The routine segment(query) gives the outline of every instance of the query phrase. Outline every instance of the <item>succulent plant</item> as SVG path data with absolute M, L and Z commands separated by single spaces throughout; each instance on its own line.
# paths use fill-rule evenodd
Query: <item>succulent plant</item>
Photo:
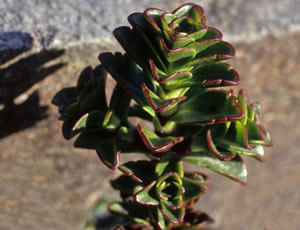
M 185 207 L 188 202 L 199 198 L 206 191 L 207 183 L 206 184 L 207 176 L 193 172 L 184 172 L 183 169 L 182 162 L 175 153 L 169 153 L 157 161 L 143 161 L 129 162 L 122 165 L 118 168 L 125 174 L 112 182 L 112 186 L 116 189 L 120 190 L 121 196 L 124 198 L 133 197 L 134 202 L 142 206 L 146 207 L 151 215 L 155 216 L 153 224 L 158 225 L 160 229 L 168 229 L 173 224 L 181 224 L 185 215 Z
M 232 45 L 222 40 L 222 32 L 206 25 L 206 18 L 202 8 L 195 4 L 189 3 L 181 6 L 171 13 L 159 9 L 151 8 L 141 13 L 134 13 L 127 18 L 132 27 L 123 26 L 115 29 L 113 33 L 126 53 L 100 53 L 99 58 L 101 64 L 94 69 L 88 67 L 81 73 L 76 87 L 63 89 L 53 98 L 53 103 L 58 106 L 63 122 L 63 135 L 67 140 L 81 133 L 75 142 L 76 147 L 95 149 L 103 163 L 112 169 L 118 168 L 124 174 L 112 181 L 113 188 L 119 190 L 122 201 L 112 203 L 108 208 L 112 213 L 128 217 L 129 223 L 114 229 L 198 229 L 213 220 L 206 214 L 193 209 L 193 205 L 207 189 L 207 177 L 199 172 L 188 172 L 183 169 L 183 161 L 192 164 L 210 169 L 241 183 L 246 184 L 247 172 L 241 154 L 264 161 L 264 146 L 272 146 L 269 132 L 259 122 L 262 107 L 257 103 L 248 103 L 241 89 L 236 97 L 232 90 L 218 89 L 222 87 L 239 85 L 240 79 L 239 74 L 228 64 L 221 62 L 234 57 L 235 51 Z M 130 161 L 120 165 L 119 158 L 122 153 L 137 153 L 146 155 L 149 160 Z M 106 79 L 106 70 L 117 82 L 109 104 L 105 95 Z M 128 117 L 138 117 L 153 123 L 153 130 L 128 121 Z

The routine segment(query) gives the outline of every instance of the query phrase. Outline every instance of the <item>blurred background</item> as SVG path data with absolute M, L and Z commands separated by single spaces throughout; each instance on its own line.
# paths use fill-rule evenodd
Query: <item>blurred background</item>
M 115 27 L 128 24 L 126 20 L 129 14 L 150 7 L 155 7 L 170 11 L 189 1 L 177 0 L 30 0 L 26 1 L 12 0 L 0 0 L 0 230 L 37 230 L 41 229 L 54 230 L 79 230 L 84 226 L 88 213 L 99 198 L 110 195 L 108 180 L 113 173 L 100 162 L 95 152 L 73 148 L 72 141 L 63 140 L 57 109 L 50 103 L 57 90 L 74 85 L 81 70 L 87 65 L 99 65 L 97 57 L 100 52 L 121 50 L 111 33 Z M 215 220 L 212 228 L 218 230 L 300 230 L 300 153 L 298 144 L 300 140 L 300 124 L 298 115 L 300 111 L 300 0 L 253 0 L 249 1 L 235 0 L 194 0 L 205 9 L 208 25 L 222 30 L 225 40 L 233 44 L 237 51 L 235 59 L 229 62 L 241 74 L 241 86 L 252 101 L 260 101 L 263 109 L 263 124 L 272 133 L 274 148 L 266 148 L 266 162 L 262 164 L 252 159 L 246 159 L 248 171 L 248 185 L 243 186 L 213 173 L 208 173 L 211 177 L 208 193 L 199 200 L 199 208 L 209 213 Z

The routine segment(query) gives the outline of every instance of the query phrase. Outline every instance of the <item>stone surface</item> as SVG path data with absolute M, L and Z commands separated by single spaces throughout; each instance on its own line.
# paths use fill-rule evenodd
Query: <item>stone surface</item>
M 156 0 L 85 0 L 84 3 L 80 0 L 32 0 L 28 1 L 6 0 L 1 0 L 0 5 L 0 22 L 0 32 L 7 32 L 18 31 L 30 33 L 35 40 L 35 47 L 39 48 L 60 47 L 65 47 L 73 45 L 77 45 L 83 42 L 105 42 L 117 44 L 111 34 L 111 32 L 115 27 L 128 24 L 127 17 L 131 12 L 141 11 L 149 7 L 156 7 L 170 11 L 183 3 L 190 2 L 187 0 L 165 0 L 167 1 Z M 226 39 L 233 39 L 238 40 L 245 39 L 249 40 L 258 39 L 263 35 L 270 33 L 283 34 L 292 30 L 298 30 L 300 21 L 299 14 L 300 0 L 289 0 L 285 1 L 275 0 L 254 0 L 250 1 L 230 0 L 220 2 L 216 0 L 195 0 L 194 2 L 202 5 L 205 9 L 208 19 L 209 25 L 219 27 L 224 33 Z
M 186 1 L 172 0 L 163 1 L 89 0 L 84 1 L 74 0 L 32 0 L 28 1 L 0 0 L 0 36 L 29 34 L 33 39 L 33 49 L 20 58 L 0 66 L 0 229 L 10 230 L 45 229 L 80 230 L 86 220 L 87 214 L 96 200 L 106 194 L 111 195 L 107 182 L 113 173 L 103 166 L 93 151 L 74 149 L 71 141 L 65 141 L 61 134 L 61 122 L 57 121 L 58 115 L 56 108 L 51 105 L 51 99 L 56 92 L 62 88 L 74 85 L 81 70 L 88 64 L 94 66 L 98 64 L 97 55 L 101 52 L 119 49 L 111 35 L 111 30 L 117 26 L 127 24 L 126 18 L 129 13 L 153 6 L 169 10 Z M 210 25 L 221 29 L 226 39 L 233 43 L 237 51 L 236 57 L 232 64 L 241 76 L 241 87 L 246 88 L 246 93 L 251 99 L 260 101 L 263 106 L 263 122 L 273 135 L 274 147 L 267 150 L 266 163 L 262 164 L 251 159 L 247 161 L 249 173 L 249 181 L 246 187 L 209 172 L 211 178 L 210 187 L 207 193 L 199 202 L 199 207 L 211 214 L 217 222 L 211 228 L 218 230 L 288 229 L 295 230 L 300 229 L 300 211 L 299 180 L 300 168 L 298 144 L 300 137 L 300 128 L 297 116 L 300 112 L 299 47 L 300 33 L 296 31 L 299 24 L 299 0 L 280 1 L 276 0 L 250 1 L 227 0 L 223 2 L 214 0 L 196 1 L 204 6 Z M 13 42 L 9 39 L 4 45 L 20 50 L 17 45 L 30 43 Z M 0 49 L 0 60 L 10 60 L 13 56 L 4 59 L 4 48 Z M 114 84 L 110 80 L 109 92 Z M 64 50 L 52 50 L 52 48 L 64 48 Z M 5 43 L 0 38 L 0 47 Z
M 0 32 L 0 65 L 3 64 L 13 58 L 17 56 L 23 52 L 31 49 L 33 44 L 33 39 L 30 35 L 29 33 L 17 32 Z

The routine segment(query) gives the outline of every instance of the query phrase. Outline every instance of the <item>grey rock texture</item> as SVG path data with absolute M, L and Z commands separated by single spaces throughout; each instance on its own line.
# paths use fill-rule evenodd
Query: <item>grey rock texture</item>
M 72 141 L 63 140 L 57 109 L 51 105 L 51 100 L 55 93 L 62 88 L 74 85 L 81 70 L 87 65 L 95 66 L 99 63 L 97 57 L 100 52 L 120 50 L 111 34 L 114 28 L 121 25 L 127 25 L 127 14 L 153 6 L 167 10 L 171 10 L 188 1 L 173 0 L 39 0 L 0 0 L 0 230 L 41 230 L 80 230 L 84 225 L 88 214 L 97 199 L 105 195 L 110 197 L 113 193 L 108 187 L 108 180 L 115 174 L 102 165 L 95 152 L 72 148 Z M 243 186 L 210 172 L 211 180 L 207 194 L 199 201 L 199 207 L 210 214 L 217 220 L 211 229 L 220 230 L 286 229 L 295 230 L 300 229 L 300 211 L 299 182 L 300 168 L 299 147 L 300 131 L 298 115 L 300 111 L 300 65 L 299 0 L 254 0 L 250 1 L 230 0 L 201 0 L 193 2 L 203 5 L 210 25 L 218 28 L 223 32 L 225 39 L 233 43 L 237 52 L 236 57 L 231 63 L 241 76 L 241 85 L 250 99 L 260 101 L 263 107 L 263 123 L 270 130 L 273 137 L 274 147 L 266 150 L 266 162 L 262 164 L 251 159 L 246 161 L 249 172 L 249 181 L 247 186 Z M 110 80 L 108 91 L 112 89 L 113 84 Z M 31 49 L 14 59 L 19 53 Z
M 101 43 L 106 42 L 116 44 L 111 32 L 115 27 L 128 24 L 127 17 L 131 12 L 141 11 L 149 7 L 156 7 L 167 10 L 171 10 L 181 4 L 190 1 L 169 0 L 165 1 L 157 0 L 49 0 L 32 0 L 28 1 L 6 0 L 1 0 L 0 5 L 0 24 L 0 33 L 5 32 L 18 31 L 30 33 L 35 39 L 35 45 L 37 48 L 62 47 L 77 45 L 82 42 L 92 42 Z M 254 0 L 250 1 L 230 0 L 223 1 L 211 0 L 195 0 L 194 2 L 200 4 L 206 9 L 209 25 L 219 27 L 224 33 L 226 39 L 235 40 L 240 40 L 245 39 L 249 40 L 258 39 L 265 35 L 270 33 L 282 34 L 292 30 L 298 30 L 300 21 L 299 15 L 300 1 L 296 0 L 281 1 L 279 0 Z

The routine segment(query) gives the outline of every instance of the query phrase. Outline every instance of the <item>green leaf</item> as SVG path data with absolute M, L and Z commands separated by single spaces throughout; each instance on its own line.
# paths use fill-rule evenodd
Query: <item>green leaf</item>
M 188 45 L 187 47 L 192 48 L 194 49 L 197 54 L 211 46 L 212 46 L 220 42 L 220 39 L 216 40 L 216 39 L 214 40 L 207 40 L 194 42 Z
M 210 153 L 216 157 L 220 160 L 225 161 L 231 160 L 234 156 L 235 158 L 235 153 L 227 152 L 221 152 L 218 150 L 211 137 L 211 133 L 209 129 L 208 128 L 205 135 L 198 136 L 193 138 L 191 141 L 190 150 L 192 152 L 205 152 Z
M 175 126 L 177 127 L 176 128 L 174 132 L 174 136 L 179 136 L 179 135 L 184 137 L 185 139 L 185 140 L 191 137 L 198 135 L 202 132 L 203 132 L 204 128 L 203 126 L 199 125 L 180 124 L 179 124 Z
M 129 176 L 130 176 L 135 180 L 141 183 L 151 183 L 149 182 L 153 181 L 154 177 L 155 176 L 153 172 L 154 172 L 155 165 L 153 162 L 149 161 L 139 160 L 141 161 L 132 162 L 134 161 L 128 162 L 120 166 L 119 167 L 119 168 L 121 171 Z
M 62 111 L 61 112 L 63 121 L 64 120 L 66 120 L 67 118 L 74 117 L 72 118 L 77 117 L 79 120 L 79 117 L 83 115 L 83 114 L 80 110 L 80 106 L 78 102 L 73 102 L 75 103 L 71 103 L 64 106 Z
M 155 171 L 159 178 L 160 177 L 165 174 L 171 172 L 175 172 L 181 177 L 183 177 L 183 167 L 182 163 L 177 155 L 173 153 L 170 153 L 161 158 L 161 159 L 157 164 L 155 170 Z
M 185 100 L 186 98 L 185 96 L 181 97 L 174 98 L 168 99 L 162 99 L 158 96 L 152 91 L 148 89 L 148 87 L 144 84 L 142 84 L 142 88 L 146 99 L 147 99 L 148 104 L 150 105 L 152 109 L 159 113 L 160 113 L 160 115 L 164 117 L 168 117 L 174 113 L 176 109 L 179 102 Z
M 103 121 L 103 124 L 102 124 L 104 128 L 108 131 L 114 131 L 118 128 L 119 128 L 121 124 L 120 120 L 116 115 L 114 112 L 115 111 L 108 110 Z
M 225 138 L 230 140 L 238 144 L 242 147 L 249 148 L 247 149 L 252 149 L 253 147 L 249 145 L 248 138 L 248 132 L 245 126 L 239 121 L 234 121 L 236 122 L 232 122 L 230 127 Z
M 240 90 L 237 99 L 238 97 L 238 102 L 242 109 L 244 115 L 241 119 L 240 122 L 244 125 L 248 124 L 247 123 L 248 117 L 248 113 L 247 106 L 244 95 L 243 90 Z
M 258 144 L 262 144 L 264 143 L 264 139 L 263 134 L 259 126 L 253 121 L 251 121 L 249 120 L 246 125 L 246 127 L 248 134 L 249 143 L 253 143 L 253 144 L 257 143 Z
M 187 88 L 183 86 L 187 83 L 185 82 L 192 78 L 192 74 L 190 72 L 184 71 L 179 71 L 167 77 L 166 76 L 167 81 L 163 82 L 162 84 L 165 90 L 173 90 L 183 88 Z
M 164 12 L 165 11 L 155 8 L 149 8 L 144 11 L 144 15 L 147 20 L 151 26 L 153 30 L 154 28 L 155 33 L 154 34 L 158 35 L 162 35 L 160 27 L 161 28 L 162 28 L 160 20 L 161 16 Z
M 198 183 L 201 183 L 204 187 L 208 186 L 207 182 L 209 178 L 207 175 L 197 172 L 184 172 L 184 177 L 194 181 Z
M 190 16 L 193 20 L 195 22 L 199 22 L 205 24 L 206 22 L 206 17 L 205 19 L 203 8 L 198 5 L 191 3 L 186 3 L 188 4 L 184 4 L 173 11 L 174 12 L 172 13 L 178 17 L 185 16 Z
M 136 104 L 131 107 L 129 107 L 128 116 L 129 117 L 138 117 L 148 121 L 152 121 L 152 116 L 148 115 L 150 114 L 148 113 L 144 110 L 143 110 L 141 106 L 137 104 Z
M 261 128 L 260 129 L 264 136 L 264 145 L 271 147 L 272 145 L 272 141 L 270 133 L 261 125 L 257 125 Z
M 68 87 L 70 88 L 65 88 L 60 91 L 54 96 L 52 100 L 52 104 L 53 104 L 59 107 L 59 112 L 62 113 L 64 109 L 75 102 L 77 98 L 78 94 L 78 92 L 76 88 L 74 87 Z
M 136 202 L 143 205 L 158 206 L 159 204 L 159 200 L 158 200 L 156 195 L 155 188 L 156 181 L 153 181 L 152 183 L 145 187 L 141 190 L 137 192 L 134 196 Z
M 183 207 L 179 207 L 181 208 L 175 210 L 162 203 L 161 205 L 161 209 L 160 210 L 164 217 L 169 221 L 174 224 L 178 224 L 183 220 L 185 209 Z
M 253 104 L 251 104 L 247 106 L 248 114 L 248 120 L 253 121 L 255 120 L 255 111 L 253 106 L 251 105 Z
M 162 38 L 160 38 L 160 48 L 164 56 L 168 62 L 175 62 L 181 59 L 187 59 L 192 60 L 192 58 L 194 58 L 196 54 L 195 50 L 192 48 L 188 48 L 188 47 L 173 49 L 169 49 Z
M 186 66 L 190 66 L 203 65 L 209 63 L 220 61 L 233 58 L 235 55 L 235 51 L 232 45 L 223 41 L 219 41 L 221 42 L 215 44 L 211 46 L 199 53 L 194 57 L 193 61 L 186 63 Z
M 103 132 L 103 130 L 99 131 L 83 130 L 80 134 L 78 138 L 76 140 L 74 144 L 75 147 L 80 148 L 91 149 L 95 150 L 96 148 L 98 143 L 100 142 L 114 137 L 115 135 L 116 134 L 112 133 Z
M 191 71 L 192 75 L 192 78 L 183 83 L 183 87 L 199 86 L 208 87 L 213 87 L 228 86 L 235 85 L 239 84 L 240 80 L 238 73 L 234 70 L 232 69 L 230 65 L 223 63 L 211 63 L 213 64 L 209 64 L 201 66 L 196 67 Z
M 99 130 L 99 128 L 101 128 L 105 117 L 105 113 L 103 111 L 97 110 L 99 111 L 95 111 L 88 113 L 84 114 L 74 125 L 72 128 L 71 135 L 72 136 L 73 136 L 80 132 L 84 129 L 86 128 Z
M 173 136 L 165 137 L 160 137 L 153 132 L 149 129 L 146 128 L 139 125 L 138 124 L 137 129 L 141 138 L 146 146 L 151 152 L 156 153 L 165 152 L 178 143 L 183 141 L 184 138 L 182 137 L 171 137 Z
M 233 58 L 235 54 L 235 51 L 232 45 L 226 42 L 222 41 L 219 42 L 210 46 L 205 49 L 201 50 L 201 52 L 197 52 L 197 56 L 194 58 L 201 58 L 209 56 L 216 55 L 216 61 L 221 60 L 227 59 L 229 58 Z
M 253 108 L 255 115 L 254 120 L 255 122 L 259 122 L 259 121 L 261 117 L 261 105 L 257 102 L 255 102 L 251 104 Z
M 97 153 L 100 159 L 105 165 L 114 170 L 115 169 L 118 167 L 119 161 L 119 157 L 120 153 L 116 146 L 116 138 L 110 138 L 112 139 L 105 140 L 99 143 L 96 148 Z
M 125 34 L 124 41 L 122 46 L 129 54 L 133 52 L 140 53 L 137 55 L 144 56 L 139 58 L 144 62 L 141 64 L 138 62 L 142 67 L 147 63 L 149 58 L 153 59 L 163 70 L 165 67 L 158 44 L 156 42 L 156 34 L 162 35 L 160 28 L 157 26 L 156 22 L 153 21 L 151 17 L 148 13 L 153 14 L 154 18 L 158 18 L 158 24 L 160 21 L 159 17 L 156 13 L 160 14 L 160 10 L 153 10 L 152 13 L 150 8 L 150 11 L 146 10 L 144 14 L 140 13 L 136 13 L 132 14 L 128 17 L 128 20 L 134 29 L 133 28 L 134 33 L 134 37 L 129 39 L 127 34 Z M 118 36 L 114 33 L 118 40 Z M 132 45 L 132 42 L 137 43 Z M 140 42 L 143 45 L 139 45 Z M 140 52 L 141 49 L 144 52 Z M 126 46 L 128 47 L 126 50 Z
M 77 132 L 72 132 L 72 130 L 74 126 L 78 120 L 78 117 L 70 117 L 66 119 L 63 124 L 62 128 L 62 132 L 65 139 L 68 140 L 75 136 L 75 135 L 79 133 Z
M 253 157 L 259 160 L 260 161 L 264 161 L 264 148 L 260 145 L 253 146 L 251 149 L 248 149 L 243 147 L 237 143 L 229 140 L 224 139 L 220 139 L 219 141 L 218 139 L 218 146 L 233 152 L 237 154 L 241 154 L 247 156 Z
M 183 180 L 182 181 L 183 185 L 185 191 L 183 195 L 183 200 L 186 201 L 192 200 L 199 197 L 205 193 L 206 192 L 206 188 L 203 184 L 198 181 L 190 179 L 190 178 L 185 177 L 181 179 Z
M 229 120 L 228 122 L 222 123 L 206 126 L 211 132 L 211 135 L 214 140 L 217 140 L 224 137 L 227 133 L 230 127 L 231 123 Z
M 117 53 L 114 55 L 110 53 L 103 53 L 98 57 L 107 70 L 118 83 L 122 85 L 122 86 L 136 102 L 142 106 L 147 105 L 147 103 L 144 97 L 141 85 L 143 82 L 143 72 L 141 68 L 137 66 L 138 65 L 131 61 L 127 55 L 122 55 L 121 53 Z
M 149 222 L 146 220 L 148 216 L 148 210 L 142 206 L 134 202 L 127 201 L 129 202 L 114 202 L 109 205 L 108 208 L 109 211 L 115 214 L 118 214 L 123 216 L 129 219 L 134 221 L 136 223 L 143 224 L 147 226 L 149 225 Z
M 89 67 L 88 67 L 84 70 L 83 71 L 79 78 L 77 88 L 80 94 L 80 95 L 78 100 L 80 104 L 80 110 L 83 112 L 89 112 L 92 110 L 97 109 L 101 109 L 106 110 L 107 108 L 106 96 L 105 92 L 106 82 L 106 72 L 104 71 L 102 66 L 98 66 L 95 70 L 93 70 Z M 82 90 L 80 91 L 79 90 L 80 88 Z
M 130 97 L 122 87 L 121 87 L 118 83 L 114 89 L 110 102 L 110 110 L 111 110 L 120 118 L 123 123 L 127 124 L 128 122 L 128 114 L 129 106 L 131 99 Z
M 170 230 L 172 226 L 172 223 L 168 220 L 166 219 L 162 213 L 159 208 L 156 208 L 156 212 L 157 224 L 159 228 L 159 230 Z
M 82 91 L 82 90 L 94 80 L 94 75 L 93 68 L 91 66 L 87 66 L 87 67 L 83 69 L 79 76 L 78 80 L 77 81 L 77 88 L 78 92 Z
M 182 158 L 183 161 L 203 167 L 210 169 L 216 172 L 236 181 L 237 181 L 242 184 L 246 184 L 247 178 L 247 171 L 245 166 L 241 158 L 237 155 L 236 157 L 229 161 L 221 161 L 217 158 L 210 154 L 205 152 L 200 152 L 196 153 L 192 153 Z
M 197 42 L 201 43 L 203 41 L 209 42 L 213 42 L 215 40 L 219 41 L 221 40 L 223 35 L 222 34 L 218 29 L 211 27 L 207 27 L 206 32 Z
M 134 178 L 131 177 L 126 175 L 122 175 L 112 181 L 111 182 L 112 187 L 117 190 L 119 190 L 122 195 L 126 197 L 132 196 L 133 195 L 138 191 L 143 188 L 140 183 L 132 179 Z
M 220 152 L 217 148 L 217 147 L 214 142 L 211 136 L 211 134 L 210 130 L 208 130 L 206 135 L 208 148 L 210 152 L 211 153 L 217 157 L 219 159 L 223 161 L 228 161 L 235 157 L 236 155 L 235 153 L 229 152 Z
M 181 88 L 184 88 L 179 85 L 183 83 L 187 80 L 191 78 L 192 78 L 192 74 L 187 70 L 176 72 L 168 76 L 167 74 L 158 68 L 155 64 L 153 60 L 150 60 L 149 62 L 152 74 L 155 80 L 162 84 L 165 90 L 173 90 Z
M 145 154 L 149 153 L 143 142 L 138 135 L 137 131 L 135 127 L 128 128 L 124 126 L 122 126 L 119 130 L 118 135 L 119 141 L 118 143 L 119 147 L 123 154 L 124 153 L 141 153 Z
M 195 95 L 187 100 L 183 102 L 179 105 L 178 112 L 169 120 L 176 122 L 180 124 L 186 124 L 184 123 L 193 124 L 212 124 L 216 123 L 223 122 L 240 119 L 243 115 L 240 107 L 237 105 L 236 98 L 230 95 L 228 92 L 224 91 L 209 90 L 209 91 Z

